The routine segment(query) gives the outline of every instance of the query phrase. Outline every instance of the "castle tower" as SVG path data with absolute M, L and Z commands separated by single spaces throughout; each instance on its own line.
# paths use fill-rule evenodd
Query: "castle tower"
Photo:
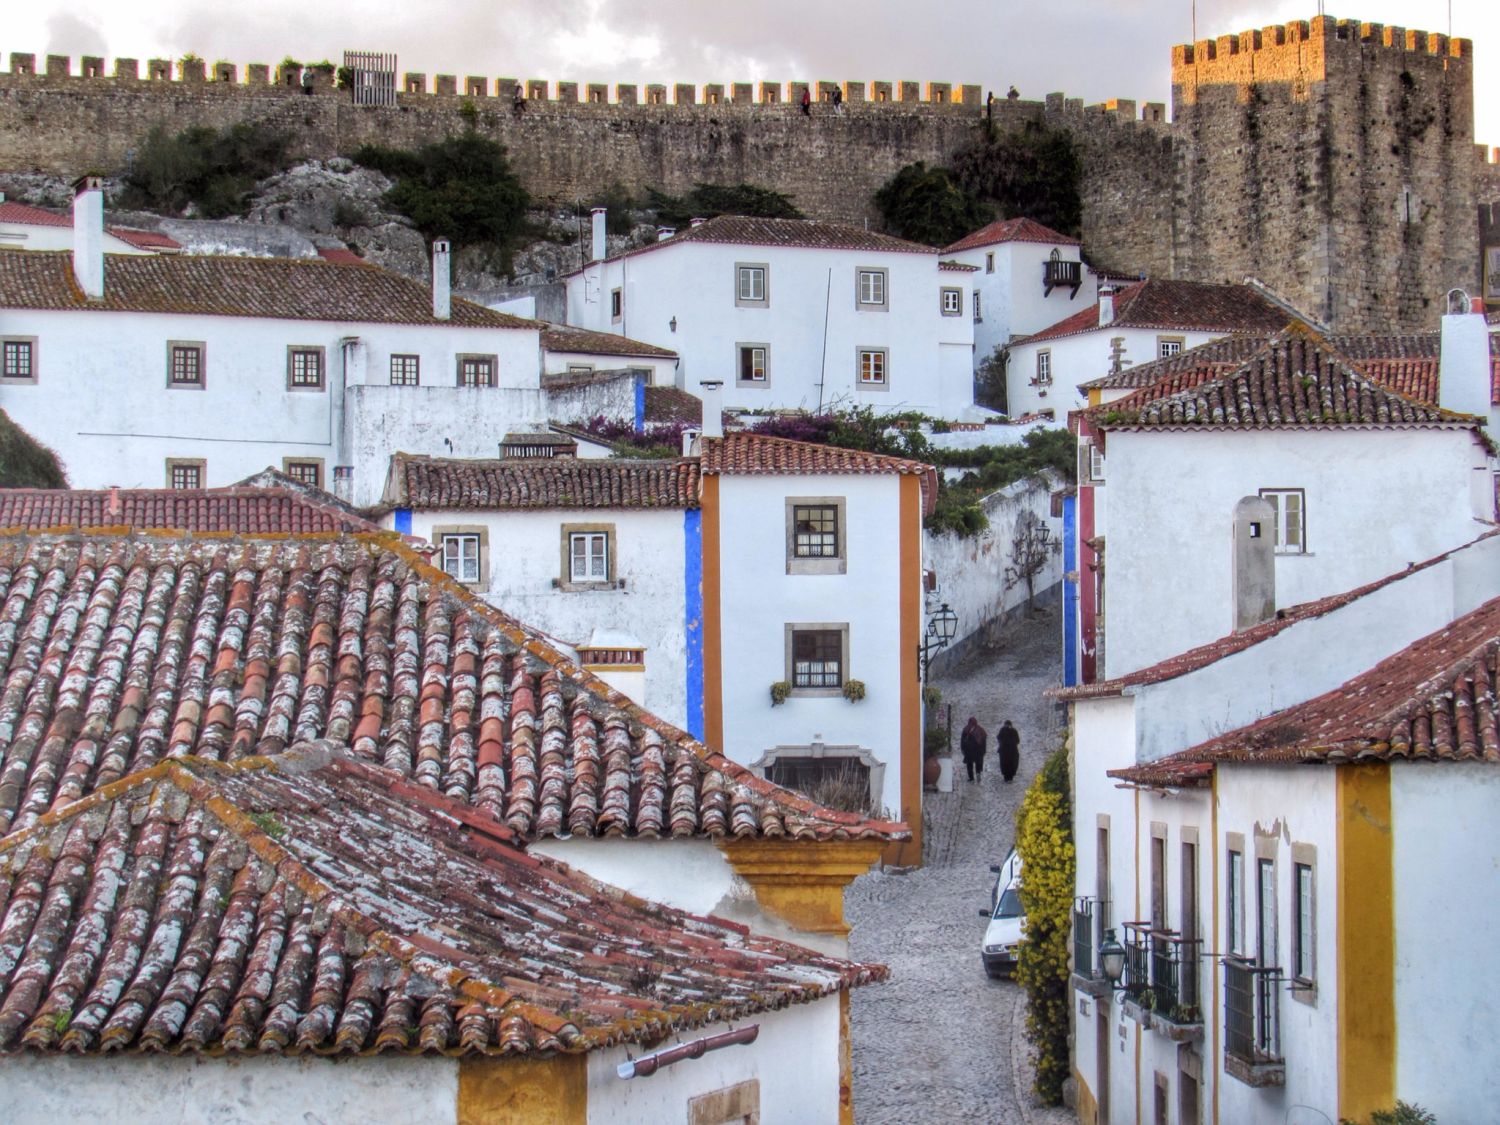
M 1178 277 L 1202 280 L 1258 278 L 1335 329 L 1434 329 L 1448 288 L 1475 288 L 1478 251 L 1474 203 L 1472 42 L 1429 33 L 1320 17 L 1175 47 L 1172 62 L 1177 162 L 1172 272 Z

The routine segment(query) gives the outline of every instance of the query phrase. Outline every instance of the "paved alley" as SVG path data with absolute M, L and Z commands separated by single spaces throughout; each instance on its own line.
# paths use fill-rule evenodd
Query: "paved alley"
M 852 1020 L 855 1112 L 859 1125 L 913 1125 L 930 1122 L 1061 1124 L 1074 1120 L 1066 1110 L 1038 1107 L 1033 1096 L 1024 1030 L 1024 995 L 1014 982 L 988 979 L 979 960 L 985 922 L 980 916 L 994 878 L 988 866 L 1002 861 L 1013 844 L 1013 820 L 1026 786 L 1061 734 L 1061 722 L 1040 692 L 1059 681 L 1058 614 L 1055 607 L 1012 625 L 995 648 L 977 653 L 955 672 L 933 680 L 943 691 L 942 709 L 952 705 L 956 780 L 952 794 L 927 793 L 925 865 L 909 873 L 874 872 L 857 880 L 847 893 L 846 911 L 853 928 L 850 951 L 857 959 L 884 962 L 893 970 L 891 982 L 853 993 Z M 990 734 L 983 781 L 969 785 L 957 754 L 958 733 L 972 713 Z M 995 731 L 1009 717 L 1022 734 L 1022 770 L 1010 785 L 1002 783 L 994 750 Z

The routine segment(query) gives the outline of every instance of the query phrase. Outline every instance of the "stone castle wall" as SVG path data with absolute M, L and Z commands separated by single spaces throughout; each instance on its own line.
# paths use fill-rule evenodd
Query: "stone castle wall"
M 588 202 L 612 184 L 682 193 L 697 183 L 752 182 L 787 194 L 811 217 L 858 223 L 874 217 L 869 198 L 896 170 L 916 160 L 940 164 L 971 140 L 989 112 L 1002 130 L 1036 118 L 1071 130 L 1082 156 L 1083 236 L 1090 262 L 1115 270 L 1210 280 L 1258 278 L 1333 326 L 1430 329 L 1448 287 L 1478 285 L 1479 235 L 1475 204 L 1500 198 L 1497 166 L 1473 158 L 1472 44 L 1438 35 L 1321 17 L 1174 48 L 1172 124 L 1161 104 L 1119 101 L 1093 107 L 1055 93 L 1043 102 L 999 99 L 987 110 L 981 86 L 906 82 L 811 83 L 818 104 L 809 119 L 798 106 L 805 83 L 616 86 L 407 73 L 392 107 L 359 106 L 320 69 L 233 66 L 151 60 L 120 59 L 107 77 L 104 59 L 84 58 L 76 75 L 70 58 L 11 55 L 10 73 L 0 74 L 0 169 L 69 175 L 122 170 L 149 128 L 264 121 L 293 135 L 299 156 L 327 158 L 371 142 L 407 148 L 473 127 L 505 144 L 528 190 L 543 200 Z M 845 94 L 842 115 L 825 102 L 836 86 Z

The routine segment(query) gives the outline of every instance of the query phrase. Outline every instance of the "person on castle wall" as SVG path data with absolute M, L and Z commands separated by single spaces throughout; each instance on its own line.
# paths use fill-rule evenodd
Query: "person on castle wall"
M 960 740 L 961 755 L 967 772 L 968 780 L 973 783 L 982 777 L 983 761 L 987 746 L 987 733 L 972 714 L 963 730 Z
M 812 102 L 810 90 L 810 86 L 804 87 L 800 101 L 801 111 L 804 116 L 811 117 L 811 106 Z
M 1013 726 L 1010 720 L 1006 718 L 997 734 L 998 756 L 1003 779 L 1007 783 L 1011 782 L 1018 770 L 1020 759 L 1020 734 Z
M 995 98 L 992 90 L 987 93 L 985 107 L 987 120 L 993 120 L 993 105 Z
M 1007 93 L 1007 100 L 1012 101 L 1018 100 L 1020 96 L 1019 92 L 1015 86 L 1011 85 Z
M 831 99 L 836 115 L 843 116 L 843 95 L 841 89 L 836 86 L 832 92 Z
M 517 115 L 523 114 L 526 107 L 526 100 L 520 87 L 517 87 L 514 93 L 512 103 L 513 112 Z

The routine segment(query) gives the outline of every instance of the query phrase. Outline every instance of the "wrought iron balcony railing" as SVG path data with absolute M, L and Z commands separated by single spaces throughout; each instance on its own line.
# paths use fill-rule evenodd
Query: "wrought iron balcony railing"
M 1104 931 L 1108 916 L 1109 902 L 1091 897 L 1080 897 L 1075 900 L 1073 915 L 1074 959 L 1074 972 L 1078 977 L 1088 980 L 1102 979 L 1102 969 L 1098 960 L 1098 950 L 1103 940 Z
M 1232 1073 L 1255 1086 L 1279 1081 L 1284 1062 L 1281 1051 L 1279 1009 L 1281 975 L 1279 968 L 1232 956 L 1224 959 L 1225 1046 L 1226 1062 L 1237 1062 L 1241 1066 L 1229 1068 Z

